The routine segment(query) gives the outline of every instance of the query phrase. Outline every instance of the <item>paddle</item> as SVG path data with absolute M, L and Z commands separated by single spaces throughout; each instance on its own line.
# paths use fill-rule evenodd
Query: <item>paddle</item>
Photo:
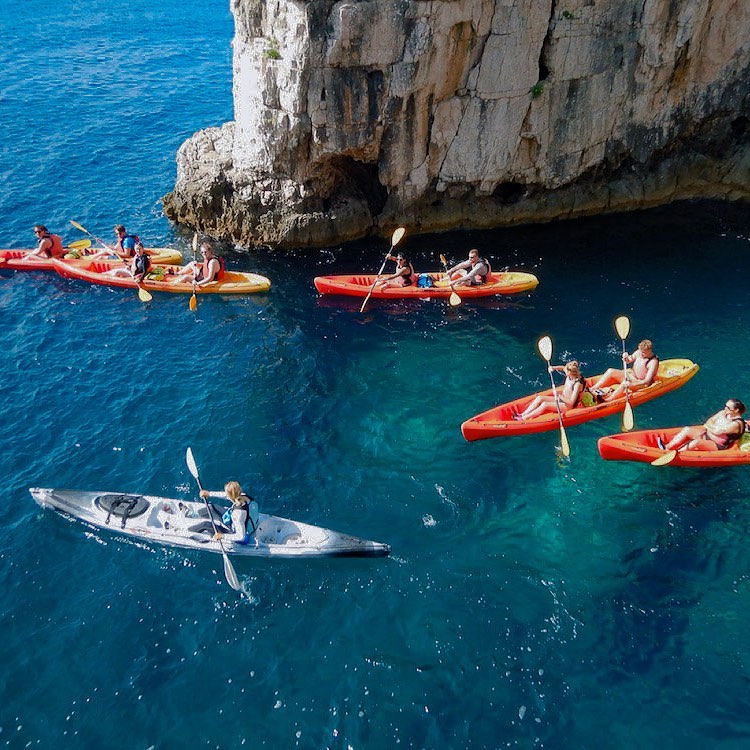
M 629 393 L 627 373 L 627 362 L 623 360 L 624 371 L 623 378 L 623 382 L 625 386 L 625 391 L 626 401 L 622 419 L 622 429 L 626 432 L 632 430 L 634 426 L 634 421 L 633 410 L 629 400 Z M 620 316 L 615 319 L 614 323 L 617 334 L 621 338 L 623 355 L 627 354 L 625 342 L 630 330 L 630 322 L 628 316 Z
M 130 273 L 138 288 L 138 295 L 140 300 L 144 302 L 150 302 L 153 298 L 151 294 L 137 281 L 130 270 L 130 268 L 124 259 L 120 257 L 118 253 L 110 246 L 101 239 L 93 235 L 78 222 L 71 220 L 69 221 L 73 226 L 86 234 L 115 255 L 120 260 Z
M 378 273 L 360 309 L 360 313 L 364 312 L 367 303 L 377 283 L 379 278 L 382 274 L 389 257 L 394 248 L 403 237 L 406 231 L 404 227 L 399 227 L 392 233 L 391 245 L 385 257 Z
M 82 239 L 69 243 L 66 249 L 80 250 L 89 248 L 92 244 L 91 240 L 87 239 Z
M 552 373 L 550 372 L 550 378 L 557 411 L 559 420 L 561 440 L 561 446 L 562 454 L 566 457 L 570 457 L 570 448 L 563 423 L 562 414 L 560 409 L 559 400 Z M 538 340 L 537 346 L 540 354 L 547 361 L 548 369 L 551 367 L 552 347 L 552 341 L 549 336 L 545 336 Z
M 446 258 L 444 254 L 440 254 L 440 258 L 445 270 L 447 279 L 451 289 L 451 294 L 449 298 L 449 302 L 450 306 L 454 307 L 459 305 L 462 303 L 462 299 L 455 290 L 455 288 L 450 278 L 448 278 L 448 271 L 447 262 Z
M 669 450 L 649 463 L 653 466 L 663 466 L 671 463 L 676 458 L 677 454 L 677 450 Z
M 193 311 L 197 310 L 197 305 L 196 286 L 193 280 L 193 293 L 189 301 L 189 309 Z M 198 240 L 198 235 L 196 231 L 193 236 L 192 245 L 194 256 L 194 258 L 197 262 Z
M 230 561 L 220 538 L 218 539 L 223 559 L 225 576 L 228 583 L 233 589 L 239 591 L 241 587 L 234 569 Z M 200 480 L 197 466 L 191 448 L 188 446 L 186 454 L 186 461 L 190 472 L 198 484 L 199 491 L 203 490 Z M 205 497 L 204 500 L 215 534 L 218 533 L 208 500 Z

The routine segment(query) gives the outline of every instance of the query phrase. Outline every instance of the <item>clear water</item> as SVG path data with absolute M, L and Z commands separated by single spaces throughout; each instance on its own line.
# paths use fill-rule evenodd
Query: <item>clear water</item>
M 449 308 L 442 302 L 373 304 L 360 316 L 358 302 L 319 298 L 310 282 L 315 274 L 377 269 L 386 245 L 378 240 L 320 252 L 228 254 L 230 266 L 258 271 L 275 281 L 267 296 L 202 299 L 194 315 L 185 296 L 158 297 L 144 306 L 132 292 L 89 286 L 42 274 L 0 275 L 0 369 L 5 400 L 0 419 L 0 496 L 3 662 L 0 680 L 0 743 L 12 747 L 78 747 L 525 748 L 743 748 L 750 738 L 747 686 L 750 677 L 747 470 L 694 471 L 602 462 L 595 439 L 620 428 L 615 417 L 569 429 L 571 461 L 557 459 L 555 434 L 466 444 L 458 430 L 462 419 L 548 382 L 534 343 L 545 332 L 553 337 L 556 357 L 578 356 L 590 374 L 618 362 L 619 345 L 611 323 L 621 313 L 632 318 L 631 347 L 648 335 L 661 356 L 689 356 L 702 371 L 680 391 L 635 409 L 637 427 L 691 423 L 707 417 L 730 395 L 750 400 L 745 351 L 750 304 L 741 281 L 750 271 L 747 210 L 706 205 L 541 227 L 404 240 L 420 271 L 436 267 L 439 251 L 457 258 L 476 244 L 496 262 L 537 272 L 541 285 L 531 294 Z M 2 2 L 0 191 L 1 246 L 27 246 L 38 220 L 76 240 L 70 218 L 105 236 L 119 220 L 153 244 L 190 245 L 160 214 L 159 197 L 173 186 L 175 149 L 196 129 L 231 118 L 231 17 L 224 2 Z M 134 543 L 36 508 L 28 486 L 134 491 L 192 498 L 196 491 L 183 459 L 190 444 L 209 487 L 235 476 L 271 512 L 392 544 L 394 554 L 385 560 L 239 561 L 236 566 L 247 594 L 239 598 L 225 585 L 219 557 Z

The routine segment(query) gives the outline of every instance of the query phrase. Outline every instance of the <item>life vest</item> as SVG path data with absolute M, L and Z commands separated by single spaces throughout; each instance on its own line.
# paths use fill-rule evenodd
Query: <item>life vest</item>
M 56 234 L 46 233 L 39 239 L 39 246 L 43 242 L 48 239 L 52 242 L 51 246 L 44 251 L 48 258 L 55 257 L 62 257 L 65 253 L 61 236 Z
M 211 259 L 204 260 L 200 267 L 196 280 L 197 281 L 201 281 L 209 277 L 210 273 L 209 268 L 210 261 L 216 259 L 219 263 L 219 269 L 214 278 L 213 281 L 219 281 L 224 277 L 225 271 L 225 263 L 223 258 L 214 255 Z
M 589 387 L 586 379 L 582 374 L 573 382 L 582 384 L 582 388 L 575 406 L 576 408 L 593 406 L 596 401 L 594 396 L 589 389 Z M 584 399 L 585 394 L 589 394 L 589 398 Z
M 742 437 L 746 429 L 745 419 L 741 417 L 737 417 L 730 420 L 734 422 L 739 422 L 742 428 L 739 434 L 735 435 L 730 435 L 718 436 L 715 438 L 708 438 L 713 442 L 714 442 L 719 450 L 725 450 L 733 446 Z
M 119 241 L 119 243 L 121 250 L 127 257 L 132 257 L 135 253 L 135 246 L 142 243 L 137 235 L 127 234 Z M 129 240 L 128 247 L 124 244 Z
M 473 284 L 485 284 L 489 278 L 491 274 L 491 266 L 488 260 L 482 258 L 478 258 L 476 263 L 472 265 L 472 269 L 477 265 L 481 263 L 485 264 L 487 268 L 487 273 L 483 275 L 479 274 L 474 277 Z
M 245 501 L 242 505 L 230 507 L 222 516 L 222 521 L 227 528 L 235 531 L 231 513 L 238 507 L 244 514 L 242 524 L 245 529 L 245 534 L 242 540 L 235 543 L 242 544 L 248 544 L 251 537 L 257 529 L 259 519 L 257 502 L 252 498 L 244 494 L 240 496 Z M 249 523 L 251 530 L 247 529 Z
M 137 254 L 134 258 L 135 274 L 141 275 L 145 275 L 149 271 L 151 264 L 151 259 L 145 253 L 139 256 Z
M 413 266 L 410 261 L 409 263 L 398 270 L 399 274 L 404 280 L 404 286 L 410 286 L 416 284 L 418 281 L 418 277 L 413 268 Z M 403 273 L 404 269 L 408 269 L 409 273 L 407 274 Z

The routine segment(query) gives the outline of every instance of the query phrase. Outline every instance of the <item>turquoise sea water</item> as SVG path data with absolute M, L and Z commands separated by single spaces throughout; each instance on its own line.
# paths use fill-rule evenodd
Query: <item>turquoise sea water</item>
M 275 281 L 267 296 L 204 299 L 192 314 L 186 297 L 166 295 L 144 306 L 133 292 L 92 287 L 44 274 L 0 274 L 0 369 L 5 400 L 0 423 L 0 497 L 3 663 L 0 680 L 0 743 L 9 747 L 101 748 L 253 747 L 348 748 L 744 748 L 750 740 L 747 686 L 750 678 L 747 469 L 696 471 L 602 462 L 595 449 L 597 437 L 620 429 L 616 416 L 570 429 L 571 460 L 556 457 L 557 434 L 467 444 L 459 432 L 460 421 L 499 402 L 545 387 L 548 378 L 534 344 L 544 332 L 553 336 L 556 357 L 578 357 L 589 374 L 617 363 L 620 345 L 611 323 L 621 313 L 632 319 L 631 347 L 648 335 L 662 357 L 688 356 L 702 369 L 684 389 L 635 409 L 637 427 L 700 422 L 732 394 L 750 402 L 746 349 L 750 306 L 741 281 L 750 274 L 750 221 L 746 208 L 702 205 L 532 228 L 405 239 L 419 269 L 435 268 L 439 251 L 457 258 L 475 244 L 501 265 L 533 270 L 542 282 L 532 294 L 447 307 L 444 303 L 372 303 L 363 316 L 356 301 L 319 298 L 310 282 L 315 274 L 376 269 L 386 248 L 382 240 L 312 252 L 225 252 L 232 267 L 256 270 Z M 28 246 L 35 221 L 77 240 L 70 218 L 105 237 L 120 220 L 151 244 L 189 245 L 160 214 L 159 197 L 173 186 L 175 149 L 195 130 L 231 118 L 231 17 L 224 2 L 2 2 L 1 89 L 4 137 L 0 141 L 2 246 Z M 219 556 L 135 544 L 36 508 L 28 486 L 132 491 L 193 498 L 195 490 L 183 458 L 190 444 L 209 487 L 236 476 L 270 512 L 392 544 L 393 556 L 382 560 L 240 561 L 235 565 L 248 595 L 239 598 L 225 585 Z

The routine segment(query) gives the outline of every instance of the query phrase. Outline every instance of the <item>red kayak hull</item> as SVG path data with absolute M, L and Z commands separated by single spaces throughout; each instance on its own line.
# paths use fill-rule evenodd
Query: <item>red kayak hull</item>
M 671 427 L 673 428 L 654 429 L 622 433 L 603 437 L 598 440 L 598 451 L 605 460 L 620 460 L 650 463 L 664 454 L 664 450 L 659 448 L 657 442 L 659 436 L 666 445 L 683 427 Z M 674 466 L 703 468 L 704 467 L 723 467 L 750 464 L 750 451 L 741 450 L 738 443 L 728 449 L 712 451 L 688 450 L 678 451 L 676 457 L 667 465 Z
M 522 421 L 513 421 L 513 413 L 521 413 L 537 394 L 531 394 L 492 408 L 465 421 L 461 426 L 462 434 L 467 441 L 496 437 L 531 434 L 559 429 L 559 419 L 556 411 L 549 412 L 533 419 Z M 630 392 L 630 405 L 635 406 L 663 395 L 680 387 L 693 377 L 699 369 L 698 365 L 687 359 L 671 359 L 660 362 L 657 378 L 650 386 Z M 623 396 L 612 401 L 596 404 L 590 407 L 578 407 L 568 410 L 563 416 L 563 424 L 568 427 L 624 411 L 626 400 Z M 601 376 L 587 377 L 587 382 L 591 385 Z M 548 389 L 540 394 L 552 396 L 552 390 Z
M 379 288 L 372 291 L 371 297 L 375 299 L 411 299 L 448 298 L 454 290 L 460 297 L 469 299 L 504 294 L 515 294 L 534 289 L 539 283 L 537 277 L 532 274 L 520 272 L 493 273 L 487 283 L 479 286 L 455 285 L 452 290 L 445 280 L 445 273 L 433 272 L 429 274 L 436 286 L 430 287 L 422 287 L 416 286 Z M 320 276 L 313 280 L 318 293 L 365 298 L 370 291 L 377 275 L 350 275 Z

